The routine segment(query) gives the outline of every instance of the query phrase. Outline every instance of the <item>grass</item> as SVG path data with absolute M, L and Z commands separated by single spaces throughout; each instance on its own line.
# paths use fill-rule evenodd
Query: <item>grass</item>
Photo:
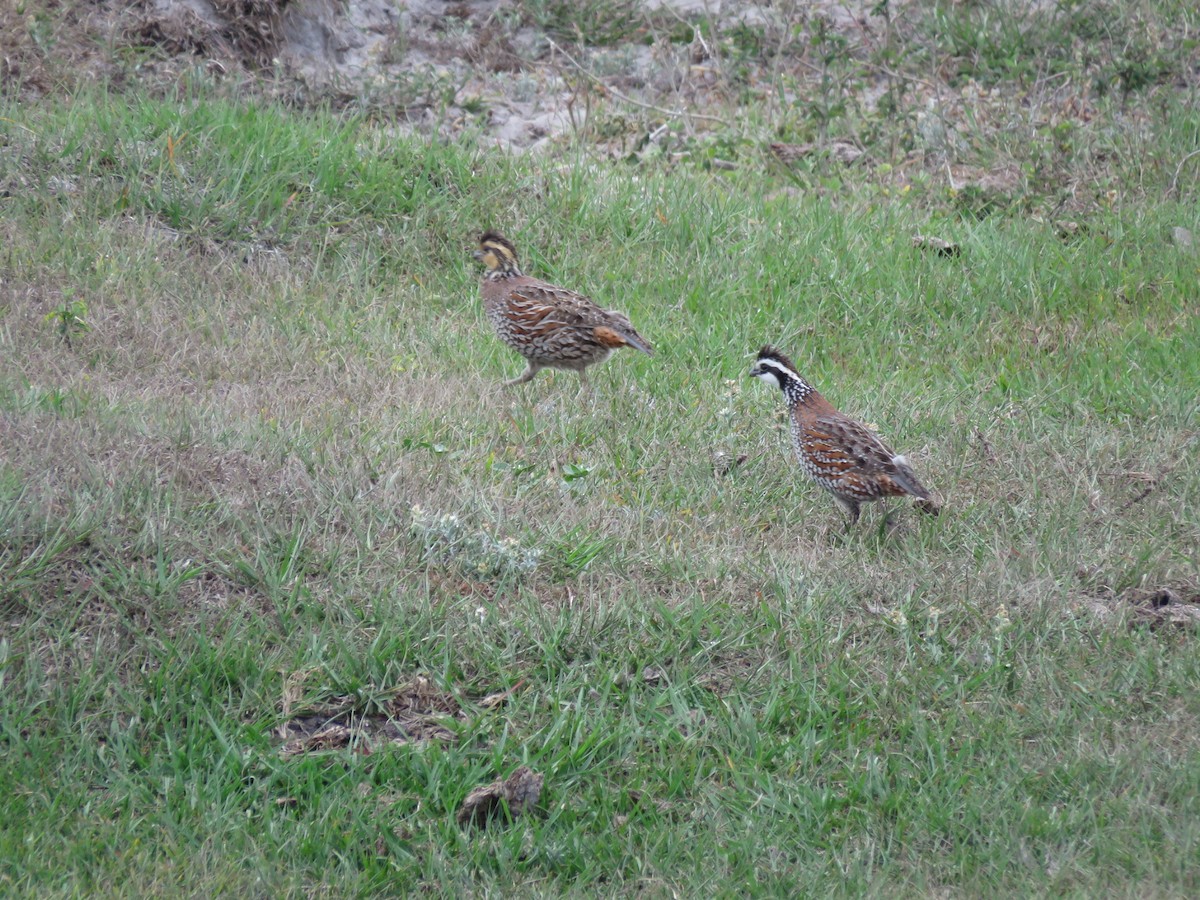
M 499 156 L 470 141 L 397 140 L 366 119 L 234 101 L 196 80 L 171 98 L 97 90 L 0 108 L 0 684 L 0 886 L 22 895 L 617 893 L 708 895 L 1195 894 L 1200 829 L 1196 636 L 1190 629 L 1131 627 L 1136 589 L 1168 587 L 1186 601 L 1198 598 L 1197 257 L 1170 240 L 1175 227 L 1200 232 L 1190 180 L 1167 189 L 1198 134 L 1195 110 L 1181 101 L 1108 170 L 1117 190 L 1069 237 L 1011 207 L 978 216 L 932 185 L 896 192 L 863 173 L 797 184 L 775 171 L 596 162 L 581 145 L 536 162 Z M 482 227 L 499 227 L 516 240 L 527 268 L 628 312 L 658 355 L 619 354 L 594 375 L 591 395 L 562 373 L 500 391 L 521 365 L 486 328 L 468 249 Z M 941 518 L 869 509 L 855 531 L 792 463 L 778 397 L 745 377 L 750 356 L 765 341 L 780 344 L 836 404 L 878 426 L 947 502 Z M 452 739 L 283 755 L 275 730 L 298 713 L 332 704 L 368 717 L 420 675 L 449 696 Z M 453 815 L 468 792 L 526 763 L 546 777 L 538 813 L 484 830 L 460 829 Z M 922 255 L 910 242 L 917 230 L 960 243 L 958 259 Z M 497 709 L 481 698 L 515 687 Z

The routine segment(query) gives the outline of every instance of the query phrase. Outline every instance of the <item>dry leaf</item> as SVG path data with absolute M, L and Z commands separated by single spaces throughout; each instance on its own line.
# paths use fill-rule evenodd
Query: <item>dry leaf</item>
M 828 147 L 831 158 L 846 165 L 850 165 L 863 155 L 863 151 L 855 145 L 844 141 L 834 141 Z
M 280 750 L 280 755 L 285 758 L 305 753 L 324 751 L 343 748 L 350 744 L 352 734 L 350 729 L 345 726 L 335 724 L 312 734 L 285 743 Z
M 457 814 L 457 820 L 460 825 L 471 824 L 486 825 L 495 813 L 506 805 L 510 815 L 514 817 L 533 809 L 540 797 L 544 776 L 533 772 L 528 766 L 521 766 L 506 779 L 498 779 L 489 785 L 473 790 L 464 801 Z
M 936 516 L 941 512 L 941 505 L 936 501 L 932 499 L 913 501 L 914 508 L 931 515 Z
M 774 142 L 769 144 L 769 149 L 773 155 L 786 165 L 791 165 L 819 150 L 825 151 L 831 159 L 849 166 L 863 156 L 863 151 L 855 144 L 845 141 L 832 141 L 821 148 L 812 143 L 792 144 Z
M 493 710 L 497 708 L 501 705 L 519 689 L 524 683 L 524 679 L 522 679 L 507 690 L 487 695 L 478 701 L 478 705 L 484 709 Z
M 813 143 L 795 144 L 789 144 L 776 142 L 769 144 L 769 148 L 773 155 L 785 164 L 790 165 L 811 154 L 814 147 Z

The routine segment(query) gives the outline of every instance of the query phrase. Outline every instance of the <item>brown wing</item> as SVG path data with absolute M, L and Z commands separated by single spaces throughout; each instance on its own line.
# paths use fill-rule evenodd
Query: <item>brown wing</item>
M 512 315 L 541 329 L 591 327 L 601 323 L 603 311 L 584 296 L 548 285 L 528 284 L 514 287 L 509 294 L 508 301 Z
M 577 332 L 605 347 L 611 348 L 630 346 L 652 355 L 653 350 L 648 341 L 641 337 L 625 315 L 614 310 L 604 310 L 586 296 L 539 281 L 530 280 L 509 289 L 505 314 L 515 327 L 541 338 L 546 338 L 559 329 Z
M 866 496 L 888 496 L 910 494 L 920 497 L 929 496 L 908 466 L 895 463 L 896 454 L 865 426 L 847 417 L 823 415 L 806 420 L 802 425 L 801 442 L 812 463 L 817 475 Z

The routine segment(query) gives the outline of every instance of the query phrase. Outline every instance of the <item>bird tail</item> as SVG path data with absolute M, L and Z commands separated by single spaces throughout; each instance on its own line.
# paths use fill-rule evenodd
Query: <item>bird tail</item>
M 592 330 L 592 336 L 603 346 L 611 349 L 620 347 L 629 346 L 653 356 L 653 348 L 631 327 L 616 325 L 599 325 Z

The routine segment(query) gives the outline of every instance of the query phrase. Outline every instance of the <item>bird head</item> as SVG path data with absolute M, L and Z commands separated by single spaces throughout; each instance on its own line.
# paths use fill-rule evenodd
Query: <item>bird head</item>
M 516 250 L 512 242 L 498 233 L 489 231 L 481 235 L 479 239 L 479 248 L 472 253 L 473 257 L 484 264 L 488 268 L 489 273 L 520 274 Z
M 780 351 L 770 345 L 766 345 L 761 348 L 755 361 L 750 368 L 749 375 L 753 377 L 757 377 L 768 383 L 780 388 L 785 388 L 789 382 L 804 383 L 790 359 Z

